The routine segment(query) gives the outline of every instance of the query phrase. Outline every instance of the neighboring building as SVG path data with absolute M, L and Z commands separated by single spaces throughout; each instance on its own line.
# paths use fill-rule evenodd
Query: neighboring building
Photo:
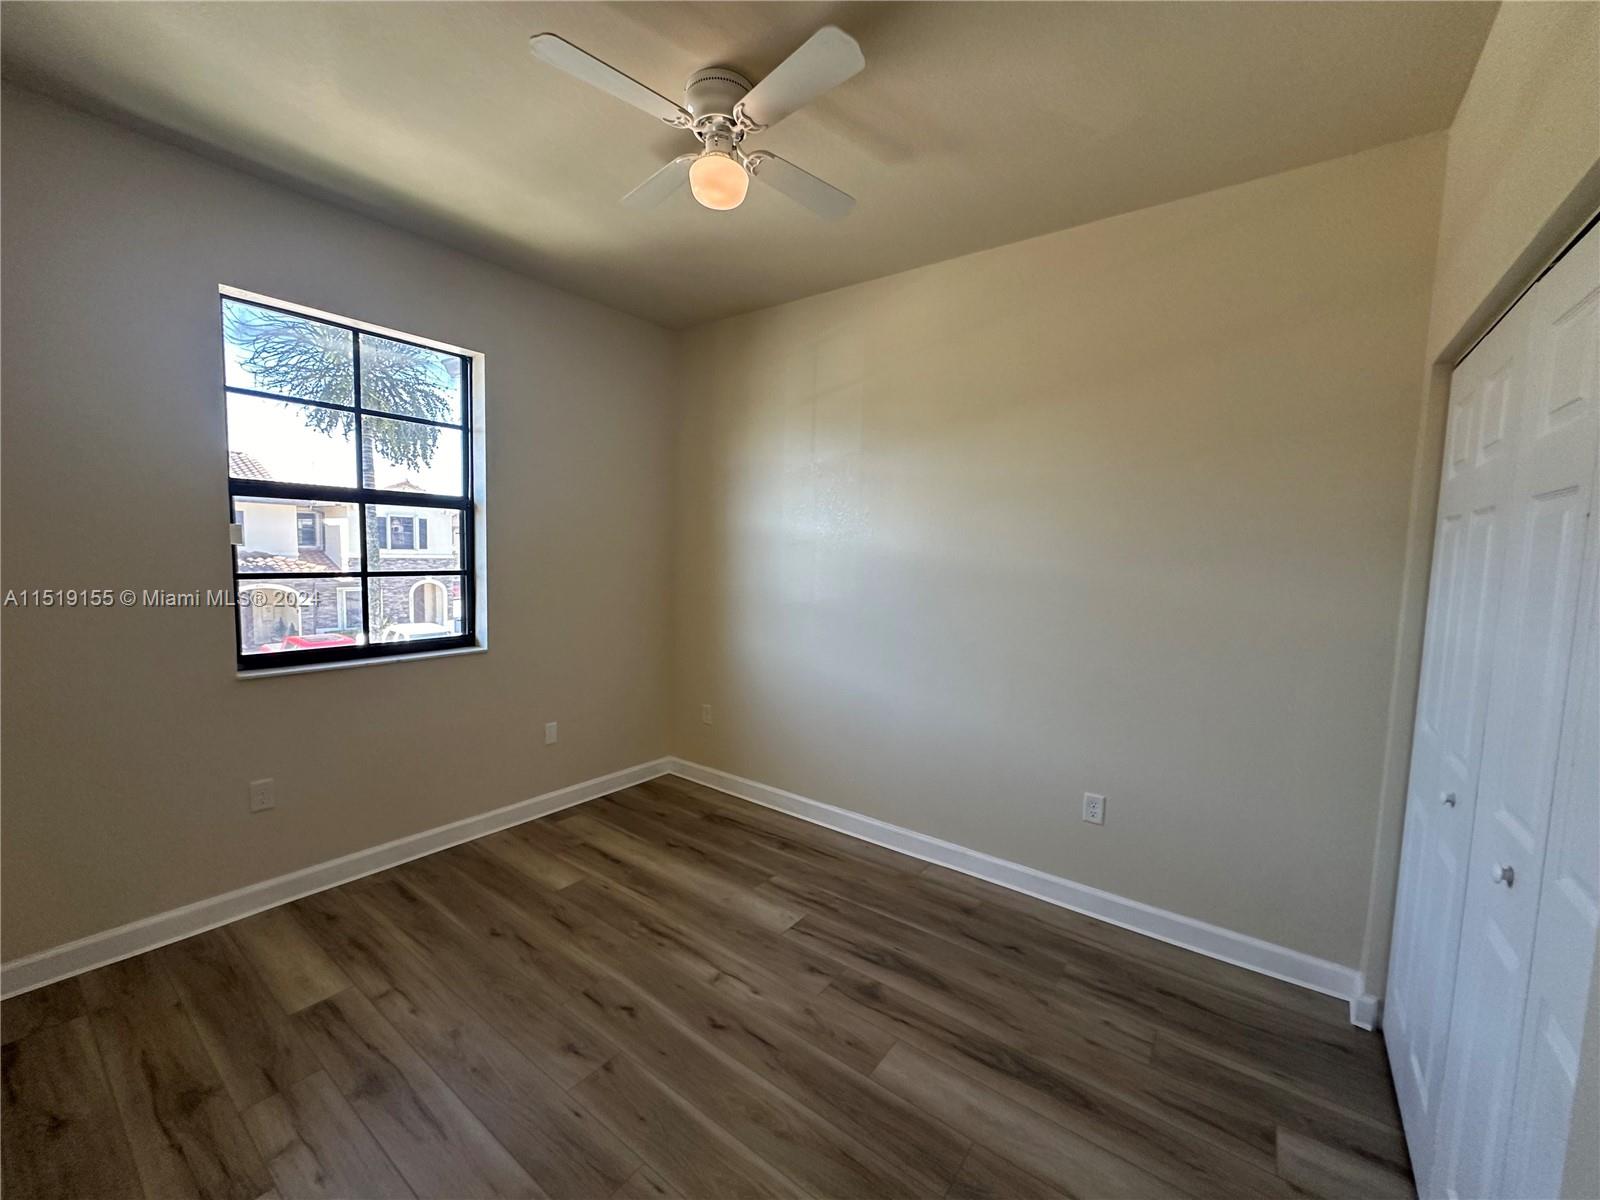
M 261 651 L 292 635 L 342 634 L 359 640 L 362 635 L 361 549 L 358 506 L 345 503 L 238 497 L 233 518 L 243 529 L 237 550 L 241 639 L 246 653 Z M 375 578 L 370 583 L 370 629 L 374 640 L 406 640 L 460 631 L 462 598 L 459 576 L 452 574 L 429 579 L 430 572 L 455 572 L 460 559 L 458 519 L 454 511 L 421 506 L 369 505 L 369 570 L 416 572 L 410 575 Z M 267 480 L 267 474 L 252 456 L 231 451 L 229 468 L 234 478 Z M 249 581 L 251 574 L 289 574 L 305 578 Z M 420 492 L 412 483 L 402 483 L 393 490 Z

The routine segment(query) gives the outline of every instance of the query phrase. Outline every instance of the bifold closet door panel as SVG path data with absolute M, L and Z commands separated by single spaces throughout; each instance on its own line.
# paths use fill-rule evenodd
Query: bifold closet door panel
M 1592 232 L 1557 264 L 1521 303 L 1530 309 L 1527 392 L 1509 502 L 1503 588 L 1495 629 L 1491 682 L 1441 1113 L 1436 1189 L 1447 1196 L 1499 1196 L 1509 1139 L 1536 938 L 1557 918 L 1542 911 L 1546 863 L 1566 871 L 1572 893 L 1563 897 L 1579 923 L 1594 929 L 1592 880 L 1584 882 L 1584 862 L 1549 841 L 1562 762 L 1582 749 L 1566 715 L 1572 688 L 1579 624 L 1584 578 L 1593 555 L 1592 503 L 1600 438 L 1600 233 Z M 1585 953 L 1568 961 L 1571 977 L 1547 980 L 1553 995 L 1587 996 L 1591 959 Z M 1599 804 L 1592 779 L 1581 803 Z M 1567 827 L 1580 833 L 1581 818 Z
M 1505 502 L 1511 487 L 1512 452 L 1523 407 L 1528 313 L 1514 309 L 1457 369 L 1452 379 L 1419 694 L 1416 714 L 1396 917 L 1383 1027 L 1417 1177 L 1424 1178 L 1432 1153 L 1456 973 L 1455 969 L 1488 700 L 1490 663 L 1505 544 Z
M 1579 623 L 1579 646 L 1575 660 L 1553 810 L 1516 1089 L 1512 1102 L 1512 1124 L 1500 1193 L 1507 1196 L 1556 1196 L 1561 1188 L 1587 1012 L 1595 1001 L 1588 992 L 1600 923 L 1600 607 L 1597 603 L 1597 553 L 1591 553 Z

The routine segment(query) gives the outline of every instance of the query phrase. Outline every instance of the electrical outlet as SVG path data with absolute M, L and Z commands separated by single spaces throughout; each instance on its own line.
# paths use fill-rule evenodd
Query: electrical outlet
M 276 805 L 274 786 L 274 780 L 270 778 L 252 781 L 249 785 L 249 811 L 253 813 L 274 809 Z
M 708 725 L 712 725 L 712 706 L 709 704 L 702 704 L 700 717 L 702 724 Z
M 546 745 L 552 745 L 557 743 L 558 739 L 558 722 L 547 722 L 544 727 L 544 741 Z
M 1086 822 L 1103 825 L 1105 817 L 1106 796 L 1092 793 L 1084 793 L 1082 819 Z

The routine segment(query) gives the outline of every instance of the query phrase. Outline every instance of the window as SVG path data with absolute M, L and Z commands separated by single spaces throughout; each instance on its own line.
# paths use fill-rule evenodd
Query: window
M 392 515 L 387 518 L 385 533 L 380 536 L 380 548 L 396 551 L 405 551 L 427 548 L 427 521 L 412 515 Z
M 393 655 L 475 644 L 470 357 L 283 307 L 224 295 L 221 299 L 225 402 L 228 416 L 230 515 L 242 531 L 233 550 L 240 669 Z

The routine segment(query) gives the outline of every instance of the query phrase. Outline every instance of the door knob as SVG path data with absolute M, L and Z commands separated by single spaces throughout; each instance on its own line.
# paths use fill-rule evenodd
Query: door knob
M 1454 808 L 1457 804 L 1457 797 L 1455 792 L 1448 792 L 1441 795 L 1441 800 L 1444 805 Z
M 1514 885 L 1515 873 L 1513 866 L 1495 864 L 1493 877 L 1495 883 L 1504 883 L 1508 888 Z

